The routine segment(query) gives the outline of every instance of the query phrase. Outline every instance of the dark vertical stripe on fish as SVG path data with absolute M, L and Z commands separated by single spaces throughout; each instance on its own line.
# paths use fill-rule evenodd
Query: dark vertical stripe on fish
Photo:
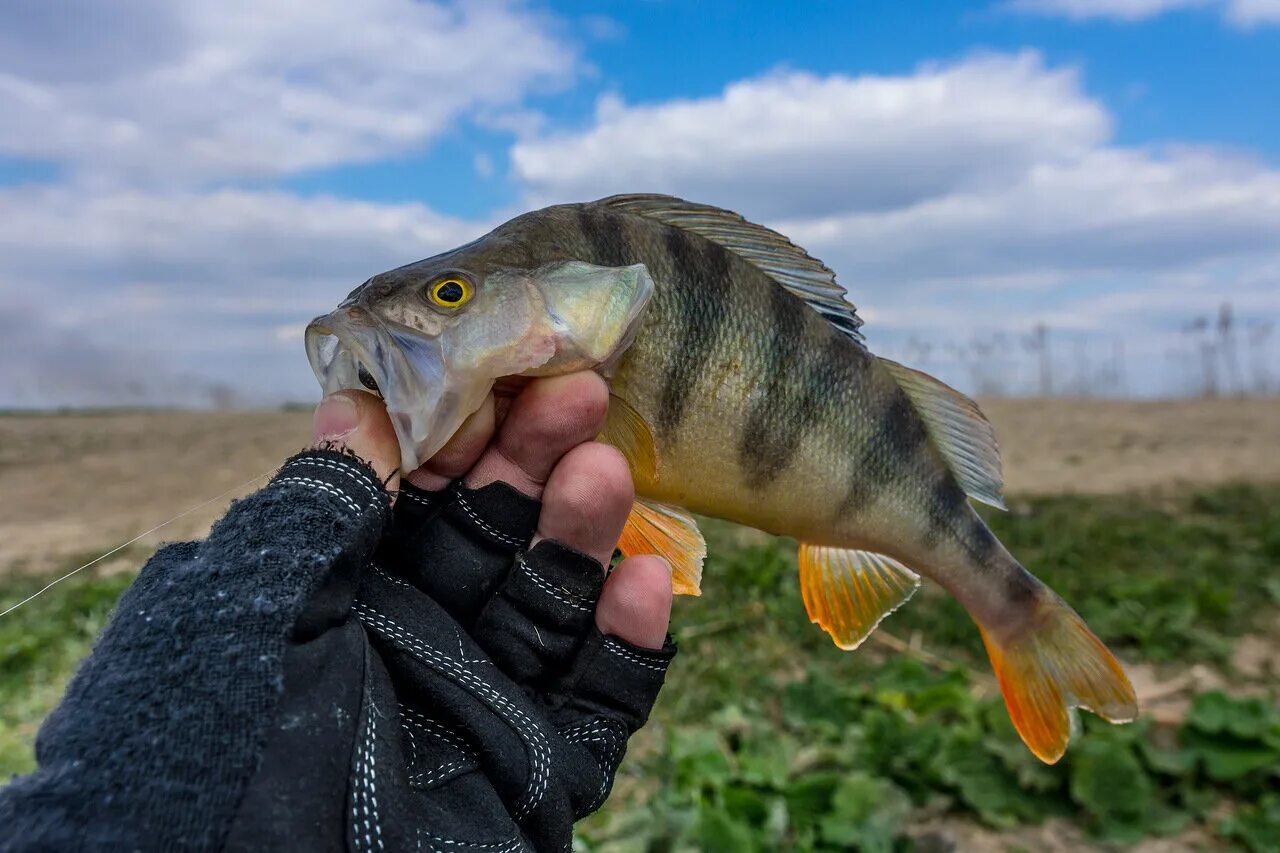
M 1007 609 L 1013 610 L 1029 608 L 1040 602 L 1044 595 L 1054 596 L 1045 585 L 1010 557 L 998 566 L 1005 569 L 1007 573 L 1004 580 Z
M 942 469 L 934 486 L 927 508 L 927 526 L 921 541 L 924 546 L 931 549 L 939 546 L 956 547 L 963 552 L 971 565 L 990 569 L 998 566 L 1002 546 L 970 504 L 967 496 L 949 471 Z
M 660 435 L 669 436 L 679 425 L 697 381 L 704 371 L 724 325 L 728 321 L 727 310 L 730 291 L 730 260 L 727 250 L 711 241 L 696 237 L 678 227 L 665 228 L 666 247 L 672 262 L 672 275 L 677 279 L 668 283 L 676 300 L 676 311 L 679 327 L 676 348 L 669 361 L 660 400 L 657 425 Z
M 765 487 L 790 466 L 799 448 L 800 442 L 817 417 L 813 407 L 804 405 L 809 394 L 808 375 L 798 371 L 802 344 L 805 340 L 806 308 L 800 300 L 779 285 L 770 290 L 773 320 L 764 390 L 748 413 L 739 449 L 740 461 L 748 487 L 759 488 Z
M 894 387 L 894 392 L 884 408 L 872 434 L 868 438 L 853 468 L 845 497 L 838 510 L 839 516 L 846 516 L 863 508 L 872 502 L 883 487 L 906 473 L 910 467 L 914 456 L 926 440 L 924 425 L 904 392 Z
M 922 545 L 931 549 L 947 539 L 947 533 L 955 535 L 960 521 L 967 518 L 971 511 L 964 493 L 949 471 L 944 467 L 937 469 L 937 476 L 926 507 L 927 521 L 922 537 Z
M 969 507 L 969 522 L 962 534 L 962 541 L 965 549 L 975 565 L 988 566 L 994 565 L 997 561 L 997 555 L 1003 550 L 997 538 L 978 515 Z
M 602 266 L 620 267 L 634 263 L 629 257 L 626 233 L 624 233 L 623 218 L 611 211 L 603 211 L 586 206 L 578 207 L 578 223 L 592 255 L 592 263 Z

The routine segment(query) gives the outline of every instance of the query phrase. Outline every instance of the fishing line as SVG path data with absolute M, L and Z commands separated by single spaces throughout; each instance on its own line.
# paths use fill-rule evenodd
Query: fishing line
M 172 523 L 255 483 L 274 473 L 276 469 L 274 467 L 242 483 L 232 487 L 211 498 L 184 511 L 128 540 L 85 564 L 52 581 L 33 594 L 0 612 L 1 619 L 20 607 L 38 597 L 59 583 L 86 569 Z

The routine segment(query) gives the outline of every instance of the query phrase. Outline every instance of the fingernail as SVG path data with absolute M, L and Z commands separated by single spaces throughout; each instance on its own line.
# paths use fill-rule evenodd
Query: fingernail
M 313 429 L 316 440 L 335 440 L 344 438 L 355 430 L 359 422 L 359 414 L 357 404 L 345 395 L 336 394 L 324 398 L 316 409 L 313 420 Z

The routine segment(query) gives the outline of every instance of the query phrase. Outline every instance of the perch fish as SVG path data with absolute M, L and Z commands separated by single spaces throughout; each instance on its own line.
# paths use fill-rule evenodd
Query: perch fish
M 610 408 L 602 439 L 618 446 L 630 463 L 638 496 L 619 545 L 624 553 L 660 553 L 672 563 L 677 593 L 698 594 L 705 545 L 691 512 L 719 517 L 798 540 L 800 585 L 807 614 L 843 649 L 854 649 L 929 576 L 961 602 L 978 625 L 1013 722 L 1029 749 L 1045 762 L 1054 762 L 1066 751 L 1073 707 L 1083 707 L 1115 723 L 1137 715 L 1135 693 L 1119 663 L 1067 603 L 1019 564 L 976 514 L 968 499 L 1002 507 L 1000 463 L 993 429 L 973 401 L 928 375 L 870 353 L 860 332 L 861 321 L 829 268 L 781 235 L 723 209 L 659 195 L 620 195 L 589 203 L 553 206 L 516 217 L 471 244 L 370 278 L 330 314 L 312 321 L 306 335 L 309 360 L 325 391 L 365 387 L 383 394 L 400 439 L 406 471 L 437 451 L 501 379 L 595 369 L 610 382 Z

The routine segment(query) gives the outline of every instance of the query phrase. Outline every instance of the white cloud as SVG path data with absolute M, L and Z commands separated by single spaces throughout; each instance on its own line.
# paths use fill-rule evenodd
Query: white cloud
M 670 192 L 731 207 L 777 226 L 826 256 L 849 281 L 902 281 L 931 276 L 1016 273 L 1041 270 L 1077 271 L 1158 269 L 1273 247 L 1280 238 L 1280 171 L 1210 149 L 1177 148 L 1161 151 L 1109 145 L 1110 120 L 1102 107 L 1083 92 L 1076 72 L 1046 68 L 1035 53 L 983 56 L 901 77 L 778 75 L 733 84 L 713 98 L 633 106 L 610 100 L 587 129 L 524 140 L 513 148 L 513 166 L 536 200 L 582 199 L 622 191 Z
M 614 99 L 604 102 L 587 128 L 528 138 L 514 146 L 512 165 L 535 201 L 581 199 L 622 191 L 661 191 L 727 206 L 783 231 L 832 265 L 863 311 L 872 343 L 891 346 L 912 335 L 935 341 L 1028 328 L 1042 320 L 1080 334 L 1127 338 L 1132 352 L 1151 350 L 1192 315 L 1214 312 L 1221 301 L 1234 301 L 1250 323 L 1279 315 L 1274 274 L 1280 240 L 1280 171 L 1238 154 L 1205 147 L 1123 147 L 1111 142 L 1111 120 L 1102 106 L 1084 92 L 1076 71 L 1047 68 L 1033 52 L 1010 56 L 980 56 L 898 77 L 780 74 L 735 83 L 715 97 L 631 106 Z M 1155 390 L 1155 377 L 1146 363 L 1146 390 Z
M 1010 56 L 987 56 L 948 66 L 927 65 L 911 76 L 817 76 L 798 72 L 780 73 L 732 84 L 716 97 L 629 106 L 614 98 L 602 99 L 592 126 L 580 132 L 562 132 L 526 139 L 511 150 L 513 169 L 538 201 L 575 199 L 617 191 L 676 191 L 740 207 L 758 216 L 812 215 L 835 211 L 892 209 L 966 188 L 1005 186 L 1034 164 L 1071 162 L 1099 143 L 1110 130 L 1105 111 L 1082 95 L 1073 69 L 1047 71 L 1033 52 Z
M 89 0 L 55 4 L 25 0 L 7 10 L 0 34 L 0 111 L 7 125 L 22 131 L 0 136 L 0 154 L 66 162 L 79 176 L 116 185 L 172 183 L 268 176 L 376 158 L 416 148 L 448 129 L 460 116 L 517 104 L 527 92 L 567 82 L 578 64 L 575 50 L 561 39 L 552 21 L 515 3 L 445 3 L 420 0 L 310 0 L 303 9 L 290 0 L 132 0 L 108 6 Z
M 1247 28 L 1267 24 L 1280 24 L 1280 0 L 1229 0 L 1227 13 L 1228 19 L 1237 24 Z
M 483 226 L 441 216 L 418 204 L 384 205 L 328 198 L 305 199 L 279 192 L 218 191 L 162 194 L 134 191 L 88 194 L 68 188 L 24 188 L 0 189 L 0 288 L 4 293 L 6 354 L 0 392 L 0 406 L 76 403 L 200 402 L 214 386 L 226 385 L 248 401 L 309 395 L 315 390 L 298 337 L 286 333 L 327 310 L 370 275 L 462 243 L 482 233 Z
M 314 168 L 370 161 L 422 147 L 468 118 L 492 127 L 531 122 L 526 97 L 571 82 L 581 62 L 560 23 L 517 0 L 470 3 L 444 0 L 313 0 L 301 5 L 290 0 L 122 0 L 118 2 L 17 0 L 7 3 L 0 33 L 0 112 L 8 132 L 0 136 L 0 154 L 57 163 L 60 183 L 0 188 L 0 274 L 6 346 L 0 405 L 202 400 L 211 383 L 225 383 L 251 399 L 314 391 L 295 331 L 371 274 L 469 240 L 481 229 L 415 204 L 385 205 L 259 189 L 219 189 Z
M 583 199 L 621 191 L 667 191 L 732 207 L 786 231 L 835 266 L 864 310 L 873 342 L 892 344 L 914 334 L 937 341 L 1046 321 L 1078 333 L 1145 335 L 1147 352 L 1154 334 L 1229 297 L 1249 316 L 1275 316 L 1274 284 L 1280 265 L 1280 172 L 1212 149 L 1153 150 L 1115 146 L 1108 112 L 1084 91 L 1076 68 L 1048 68 L 1036 53 L 977 56 L 896 76 L 826 76 L 783 71 L 733 83 L 718 96 L 635 105 L 606 97 L 588 127 L 549 131 L 520 99 L 533 89 L 567 79 L 578 62 L 553 24 L 519 6 L 378 0 L 358 7 L 322 0 L 301 16 L 283 3 L 121 1 L 109 16 L 87 0 L 69 13 L 27 0 L 0 34 L 0 110 L 21 133 L 0 137 L 0 153 L 57 159 L 71 175 L 62 185 L 0 188 L 0 284 L 6 357 L 0 376 L 0 404 L 204 401 L 222 384 L 249 401 L 315 393 L 298 338 L 300 326 L 373 273 L 459 245 L 493 224 L 447 218 L 420 204 L 379 204 L 258 189 L 212 189 L 235 179 L 360 160 L 423 144 L 461 116 L 524 135 L 511 151 L 512 172 L 530 203 Z M 477 157 L 476 173 L 505 172 Z
M 799 241 L 821 248 L 852 281 L 901 281 L 923 276 L 998 275 L 1032 271 L 1085 272 L 1112 271 L 1132 274 L 1175 268 L 1223 257 L 1269 251 L 1280 243 L 1280 172 L 1199 151 L 1156 152 L 1100 147 L 1068 163 L 1037 163 L 1004 187 L 947 193 L 887 212 L 854 212 L 785 222 L 782 227 Z
M 1012 11 L 1050 16 L 1057 16 L 1079 21 L 1097 19 L 1105 19 L 1128 22 L 1147 20 L 1174 11 L 1199 8 L 1216 8 L 1233 24 L 1247 28 L 1263 24 L 1280 23 L 1280 0 L 1009 0 L 1003 7 Z
M 1152 18 L 1170 11 L 1212 5 L 1219 0 L 1011 0 L 1005 6 L 1014 11 L 1066 17 L 1075 20 L 1102 18 L 1125 21 L 1137 21 Z

